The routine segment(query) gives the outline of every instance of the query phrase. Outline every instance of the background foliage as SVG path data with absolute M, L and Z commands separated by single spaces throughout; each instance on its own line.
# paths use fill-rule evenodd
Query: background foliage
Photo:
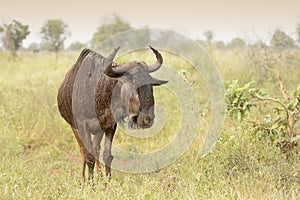
M 210 97 L 204 81 L 189 63 L 167 52 L 163 52 L 164 64 L 173 68 L 182 73 L 195 92 L 201 111 L 196 139 L 189 150 L 178 160 L 170 166 L 153 173 L 139 174 L 130 174 L 113 170 L 113 178 L 106 188 L 107 180 L 100 177 L 95 180 L 96 190 L 88 185 L 82 188 L 80 182 L 81 157 L 77 143 L 69 127 L 58 113 L 56 99 L 57 90 L 67 71 L 76 60 L 81 48 L 92 44 L 74 43 L 70 49 L 75 51 L 62 51 L 57 61 L 47 52 L 42 50 L 40 44 L 31 44 L 29 51 L 19 51 L 19 59 L 13 60 L 8 52 L 0 50 L 0 189 L 1 199 L 169 199 L 300 199 L 300 161 L 298 140 L 299 130 L 299 96 L 300 54 L 297 40 L 291 47 L 276 42 L 272 45 L 261 42 L 249 44 L 239 37 L 227 44 L 221 41 L 215 41 L 212 31 L 206 41 L 198 41 L 205 49 L 220 71 L 227 91 L 226 95 L 227 107 L 230 116 L 226 120 L 221 135 L 212 153 L 203 159 L 199 159 L 199 150 L 210 121 Z M 163 132 L 150 139 L 136 139 L 124 134 L 118 128 L 114 143 L 124 149 L 137 152 L 150 151 L 163 147 L 173 139 L 179 126 L 181 114 L 176 97 L 163 88 L 154 88 L 155 102 L 166 109 L 168 118 Z M 152 63 L 154 58 L 143 51 L 121 57 L 117 62 L 140 60 Z M 119 22 L 125 30 L 130 29 L 130 23 L 113 19 L 111 27 L 104 23 L 98 28 L 106 37 L 113 32 L 102 32 L 101 27 L 110 27 L 112 31 Z M 260 98 L 271 98 L 280 101 L 287 109 L 290 116 L 294 116 L 292 135 L 285 117 L 286 113 L 284 107 L 274 101 L 260 100 Z M 296 142 L 291 155 L 283 151 L 282 141 Z M 278 72 L 289 100 L 284 97 L 278 83 L 277 76 Z M 168 35 L 161 35 L 161 41 L 167 41 Z M 282 40 L 290 41 L 289 37 L 278 37 Z M 183 52 L 189 47 L 181 46 Z M 5 29 L 1 27 L 2 37 Z
M 4 24 L 2 28 L 0 25 L 0 33 L 3 32 L 2 41 L 3 45 L 6 50 L 10 51 L 13 57 L 15 57 L 17 56 L 17 52 L 22 45 L 23 40 L 30 34 L 29 27 L 28 25 L 24 25 L 21 23 L 15 20 L 12 21 L 12 22 L 8 24 Z

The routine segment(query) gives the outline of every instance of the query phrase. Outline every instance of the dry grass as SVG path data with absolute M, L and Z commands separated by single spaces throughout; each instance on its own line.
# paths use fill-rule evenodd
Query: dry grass
M 63 53 L 56 64 L 53 55 L 42 53 L 36 55 L 26 54 L 16 61 L 9 60 L 6 54 L 0 53 L 0 60 L 0 187 L 1 199 L 169 199 L 300 199 L 300 156 L 288 163 L 275 147 L 266 145 L 263 141 L 256 140 L 248 129 L 241 125 L 237 127 L 228 118 L 225 123 L 222 135 L 213 152 L 203 159 L 199 159 L 198 154 L 209 117 L 209 96 L 201 77 L 193 74 L 189 66 L 184 62 L 165 58 L 169 66 L 178 66 L 177 70 L 187 69 L 187 78 L 189 82 L 197 81 L 192 86 L 197 96 L 202 115 L 199 120 L 199 127 L 197 137 L 187 152 L 179 159 L 170 166 L 153 173 L 137 174 L 126 173 L 113 170 L 113 178 L 105 189 L 105 179 L 97 179 L 95 183 L 96 190 L 87 185 L 82 189 L 80 185 L 80 171 L 81 159 L 78 146 L 70 129 L 57 112 L 56 97 L 57 89 L 67 70 L 76 59 L 77 53 Z M 173 109 L 179 106 L 173 95 L 166 95 L 164 89 L 157 89 L 155 93 L 157 102 L 165 107 L 168 112 L 172 113 L 170 120 L 165 126 L 162 134 L 146 140 L 133 139 L 119 131 L 116 136 L 115 142 L 125 149 L 135 147 L 135 151 L 153 150 L 168 143 L 173 136 L 180 114 Z M 215 58 L 220 67 L 225 83 L 235 78 L 244 76 L 245 68 L 239 69 L 239 63 L 242 63 L 243 57 L 236 56 L 233 52 L 216 53 Z M 283 74 L 284 81 L 290 74 L 289 85 L 298 84 L 300 71 L 299 67 L 297 72 Z M 265 86 L 272 85 L 272 80 L 266 80 Z

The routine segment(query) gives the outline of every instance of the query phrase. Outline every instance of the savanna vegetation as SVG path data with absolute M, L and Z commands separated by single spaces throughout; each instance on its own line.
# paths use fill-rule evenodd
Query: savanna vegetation
M 206 31 L 207 41 L 197 41 L 205 46 L 208 54 L 217 67 L 222 77 L 226 91 L 226 99 L 228 114 L 219 139 L 212 153 L 203 158 L 199 158 L 199 152 L 210 121 L 210 99 L 209 92 L 202 78 L 189 63 L 167 52 L 162 52 L 166 66 L 170 66 L 180 72 L 194 90 L 200 110 L 200 115 L 198 123 L 197 136 L 186 153 L 171 165 L 152 173 L 134 174 L 113 170 L 113 179 L 108 183 L 105 177 L 96 176 L 95 185 L 87 184 L 83 186 L 80 182 L 81 157 L 77 143 L 70 128 L 58 113 L 56 99 L 57 90 L 67 70 L 73 65 L 80 51 L 62 51 L 56 61 L 54 54 L 43 51 L 19 51 L 17 59 L 13 59 L 8 51 L 0 51 L 0 187 L 1 199 L 300 199 L 300 149 L 299 145 L 300 125 L 299 121 L 300 52 L 296 41 L 291 41 L 289 36 L 277 31 L 276 36 L 285 42 L 276 42 L 275 35 L 269 45 L 261 43 L 249 45 L 238 37 L 226 45 L 213 41 L 213 32 Z M 180 105 L 174 94 L 162 87 L 154 88 L 155 103 L 164 107 L 167 114 L 167 120 L 162 131 L 153 137 L 144 139 L 134 138 L 123 133 L 121 129 L 117 131 L 114 141 L 120 148 L 136 152 L 151 152 L 166 145 L 174 138 L 180 122 Z M 150 63 L 155 59 L 143 52 L 132 53 L 117 59 L 123 61 L 139 59 Z M 79 43 L 73 47 L 82 48 L 83 44 Z M 289 115 L 288 121 L 285 114 Z M 95 33 L 94 38 L 98 37 Z

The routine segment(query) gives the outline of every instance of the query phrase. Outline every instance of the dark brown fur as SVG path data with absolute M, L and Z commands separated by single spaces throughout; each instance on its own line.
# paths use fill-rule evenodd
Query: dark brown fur
M 84 58 L 92 51 L 88 49 L 84 49 L 79 56 L 76 62 L 72 67 L 67 73 L 58 91 L 57 99 L 59 112 L 62 116 L 71 126 L 75 128 L 72 109 L 72 100 L 73 88 L 76 76 L 81 64 L 84 59 Z
M 168 81 L 162 81 L 152 78 L 149 73 L 158 70 L 162 64 L 162 57 L 158 51 L 150 47 L 155 54 L 157 59 L 156 64 L 149 66 L 143 62 L 130 62 L 119 65 L 113 64 L 113 59 L 119 49 L 117 47 L 107 59 L 92 50 L 86 49 L 82 51 L 73 67 L 68 71 L 59 89 L 57 98 L 59 111 L 62 116 L 70 125 L 79 144 L 83 158 L 81 175 L 84 180 L 85 165 L 88 165 L 89 180 L 93 179 L 93 172 L 95 161 L 99 171 L 99 157 L 100 145 L 102 138 L 105 132 L 105 144 L 103 156 L 103 160 L 105 164 L 107 177 L 110 178 L 111 174 L 110 169 L 113 157 L 111 153 L 111 145 L 118 121 L 126 117 L 130 118 L 129 124 L 142 128 L 148 128 L 153 124 L 154 116 L 154 100 L 152 86 L 166 83 Z M 91 133 L 95 134 L 92 142 L 91 140 Z

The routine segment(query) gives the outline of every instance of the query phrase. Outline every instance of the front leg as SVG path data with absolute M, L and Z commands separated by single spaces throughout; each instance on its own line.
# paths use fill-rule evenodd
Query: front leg
M 100 130 L 94 135 L 93 142 L 93 149 L 95 154 L 96 164 L 96 170 L 98 175 L 102 176 L 100 167 L 101 168 L 99 160 L 100 148 L 101 142 L 104 132 L 101 130 Z
M 113 139 L 117 125 L 114 125 L 114 126 L 110 128 L 105 130 L 105 144 L 103 156 L 104 164 L 105 162 L 106 175 L 109 181 L 111 178 L 111 165 L 113 158 L 112 153 L 111 155 L 111 151 L 112 143 Z

